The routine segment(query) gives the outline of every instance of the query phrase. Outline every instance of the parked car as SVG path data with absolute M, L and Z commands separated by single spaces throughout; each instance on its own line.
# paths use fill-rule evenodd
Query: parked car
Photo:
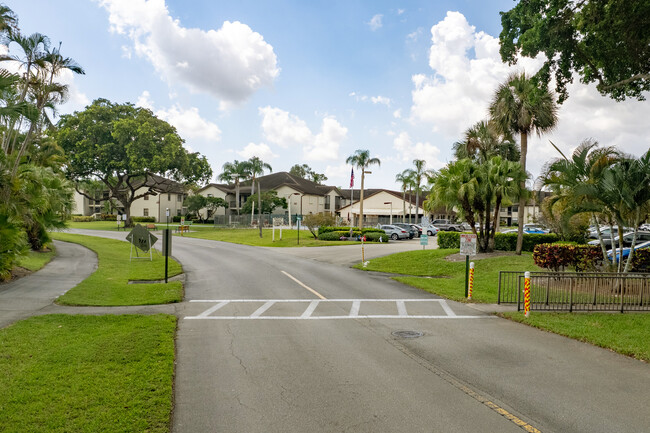
M 409 233 L 409 239 L 411 239 L 414 237 L 419 236 L 419 231 L 413 227 L 413 225 L 405 223 L 394 223 L 393 225 L 397 227 L 401 228 L 405 230 Z
M 453 223 L 451 220 L 443 219 L 438 219 L 431 221 L 431 225 L 436 227 L 440 230 L 447 231 L 457 231 L 459 232 L 464 230 L 462 224 Z
M 613 229 L 615 236 L 618 232 L 618 227 L 614 226 L 611 228 L 608 226 L 600 226 L 600 228 L 601 236 L 606 237 L 611 237 L 611 230 L 612 228 Z M 588 237 L 588 238 L 597 239 L 598 237 L 597 230 L 594 229 L 589 232 Z M 623 228 L 624 233 L 628 232 L 633 231 L 633 229 L 626 227 Z
M 415 224 L 411 224 L 412 227 L 417 231 L 416 236 L 419 238 L 422 234 L 423 230 L 422 226 Z
M 523 228 L 524 232 L 529 233 L 546 234 L 550 232 L 551 231 L 538 224 L 524 224 Z
M 523 232 L 525 234 L 548 234 L 549 232 L 548 230 L 542 229 L 538 227 L 530 227 L 526 228 L 524 225 Z M 510 229 L 500 232 L 503 233 L 518 233 L 518 229 Z
M 622 249 L 622 253 L 619 253 L 620 248 L 616 248 L 616 250 L 612 249 L 608 250 L 607 254 L 610 259 L 613 255 L 614 251 L 616 251 L 616 256 L 617 260 L 620 260 L 622 256 L 622 258 L 626 258 L 630 255 L 631 247 L 627 247 L 629 248 L 624 248 Z M 641 243 L 635 246 L 635 250 L 646 249 L 650 248 L 650 241 L 649 241 Z
M 394 225 L 381 225 L 380 228 L 386 232 L 386 233 L 391 239 L 396 240 L 401 239 L 405 239 L 409 238 L 409 232 L 402 228 Z
M 430 226 L 426 227 L 426 231 L 427 235 L 431 236 L 435 236 L 440 230 L 439 228 L 433 225 L 428 225 Z M 424 227 L 423 229 L 423 234 L 424 232 Z
M 636 244 L 638 245 L 643 242 L 650 241 L 650 231 L 637 231 L 637 237 Z M 634 235 L 634 232 L 628 232 L 623 235 L 623 247 L 631 247 Z M 603 242 L 606 247 L 612 247 L 611 236 L 607 236 L 603 238 Z M 597 239 L 592 241 L 588 242 L 589 245 L 600 245 L 599 240 Z M 617 236 L 614 238 L 615 242 L 615 246 L 618 247 L 619 245 L 619 237 Z

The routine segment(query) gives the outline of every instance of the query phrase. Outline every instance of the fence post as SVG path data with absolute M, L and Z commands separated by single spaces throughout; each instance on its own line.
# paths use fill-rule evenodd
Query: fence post
M 472 298 L 473 289 L 474 269 L 474 262 L 470 262 L 469 275 L 469 285 L 468 298 L 466 299 L 471 300 Z
M 546 288 L 546 304 L 548 307 L 549 303 L 549 292 L 550 280 L 550 276 L 547 277 Z
M 595 306 L 597 302 L 597 287 L 598 277 L 593 277 L 594 281 L 594 288 L 593 305 Z
M 646 278 L 642 276 L 642 285 L 640 295 L 639 307 L 643 307 L 643 296 L 645 291 L 647 278 Z
M 626 281 L 621 278 L 620 279 L 620 286 L 621 290 L 620 295 L 621 300 L 620 305 L 620 312 L 623 313 L 624 311 L 624 299 L 623 301 L 624 295 L 624 286 Z
M 501 287 L 501 280 L 502 272 L 504 271 L 499 271 L 498 289 L 498 291 L 497 304 L 500 305 Z
M 522 293 L 521 286 L 521 275 L 517 275 L 517 283 L 518 281 L 517 288 L 517 295 L 518 293 L 517 300 L 517 311 L 521 311 L 521 306 L 520 308 L 521 300 L 521 291 Z
M 528 318 L 530 314 L 530 272 L 526 271 L 528 272 L 525 272 L 524 285 L 524 307 L 525 317 Z
M 569 304 L 569 312 L 572 312 L 573 302 L 573 292 L 574 278 L 570 278 L 570 285 Z

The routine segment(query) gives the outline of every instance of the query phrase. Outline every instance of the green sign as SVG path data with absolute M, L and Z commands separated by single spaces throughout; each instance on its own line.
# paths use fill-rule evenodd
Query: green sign
M 301 221 L 302 220 L 302 216 L 297 216 L 296 219 L 297 221 Z
M 422 234 L 420 237 L 420 245 L 428 245 L 428 234 Z
M 138 223 L 131 231 L 127 236 L 126 239 L 137 248 L 144 252 L 148 252 L 150 248 L 154 245 L 157 240 L 157 237 L 150 233 L 146 228 L 139 224 Z

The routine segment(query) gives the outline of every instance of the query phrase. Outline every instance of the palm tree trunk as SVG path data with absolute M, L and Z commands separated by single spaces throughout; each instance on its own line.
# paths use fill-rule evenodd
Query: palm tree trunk
M 418 224 L 419 214 L 419 184 L 416 188 L 416 211 L 415 220 L 415 224 Z
M 263 237 L 262 233 L 261 210 L 261 187 L 259 181 L 258 182 L 258 217 L 259 235 L 261 239 Z
M 412 221 L 412 201 L 411 203 L 412 198 L 411 194 L 412 192 L 411 188 L 409 186 L 409 225 Z
M 359 222 L 359 229 L 362 230 L 363 228 L 363 208 L 364 190 L 365 168 L 366 167 L 361 167 L 362 175 L 361 180 L 360 201 Z
M 403 214 L 402 223 L 405 223 L 406 205 L 405 200 L 406 192 L 404 187 L 402 191 L 403 193 Z
M 516 254 L 520 256 L 522 252 L 523 242 L 524 209 L 526 202 L 525 194 L 522 194 L 519 199 L 518 216 L 518 234 L 516 248 Z M 521 149 L 520 163 L 524 172 L 526 172 L 526 165 L 527 143 L 527 133 L 522 131 L 521 136 L 521 141 L 520 145 Z M 523 192 L 526 186 L 525 178 L 521 183 L 521 188 Z
M 623 272 L 625 273 L 629 272 L 631 265 L 634 253 L 634 249 L 636 245 L 637 236 L 638 228 L 640 221 L 640 210 L 641 209 L 637 208 L 636 213 L 634 226 L 634 230 L 635 230 L 631 247 L 630 252 L 627 259 L 625 267 Z
M 592 213 L 592 217 L 594 221 L 599 242 L 603 255 L 603 259 L 606 263 L 608 260 L 607 253 L 607 249 L 604 243 L 604 241 L 600 230 L 600 226 L 598 220 L 598 219 L 595 214 L 596 213 Z

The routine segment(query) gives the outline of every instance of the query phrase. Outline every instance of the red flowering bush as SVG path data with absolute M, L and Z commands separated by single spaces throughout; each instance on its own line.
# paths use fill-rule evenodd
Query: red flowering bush
M 576 272 L 583 272 L 589 270 L 594 270 L 597 265 L 602 261 L 602 251 L 596 246 L 580 245 L 561 243 L 555 243 L 553 244 L 539 244 L 535 246 L 533 253 L 533 258 L 536 265 L 542 268 L 550 269 L 556 272 L 563 271 L 567 268 L 571 268 L 576 270 Z

